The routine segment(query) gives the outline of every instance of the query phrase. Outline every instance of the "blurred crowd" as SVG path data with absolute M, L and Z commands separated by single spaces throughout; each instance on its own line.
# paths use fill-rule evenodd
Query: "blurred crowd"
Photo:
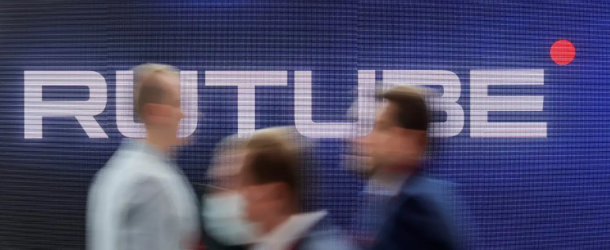
M 346 167 L 364 177 L 368 181 L 362 192 L 365 202 L 359 206 L 350 228 L 342 228 L 333 223 L 328 211 L 315 204 L 317 176 L 319 170 L 313 162 L 313 142 L 303 137 L 292 127 L 276 127 L 259 130 L 249 135 L 231 135 L 218 144 L 212 163 L 207 169 L 204 196 L 198 200 L 187 178 L 173 162 L 171 151 L 182 143 L 176 135 L 182 117 L 178 71 L 169 65 L 145 64 L 135 68 L 135 84 L 134 107 L 141 121 L 146 125 L 147 137 L 143 140 L 126 140 L 96 177 L 90 191 L 87 216 L 88 250 L 144 249 L 208 249 L 305 250 L 328 249 L 332 250 L 369 249 L 468 249 L 469 236 L 462 230 L 467 219 L 457 216 L 454 210 L 459 200 L 450 183 L 432 178 L 427 174 L 424 162 L 428 160 L 431 143 L 428 138 L 430 112 L 423 92 L 415 87 L 398 86 L 380 94 L 372 133 L 350 141 L 352 149 L 346 157 Z

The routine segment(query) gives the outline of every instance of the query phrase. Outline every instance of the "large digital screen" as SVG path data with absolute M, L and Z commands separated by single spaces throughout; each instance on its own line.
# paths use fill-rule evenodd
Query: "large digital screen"
M 460 212 L 473 217 L 474 249 L 610 249 L 610 84 L 610 4 L 577 1 L 249 1 L 132 1 L 1 1 L 0 8 L 0 249 L 31 250 L 37 249 L 84 250 L 86 197 L 93 175 L 104 165 L 123 139 L 143 137 L 143 125 L 133 119 L 133 66 L 149 62 L 171 64 L 180 69 L 183 108 L 186 114 L 178 133 L 192 141 L 175 155 L 178 163 L 199 191 L 216 144 L 227 135 L 246 135 L 257 129 L 275 126 L 295 126 L 302 135 L 314 139 L 319 177 L 318 203 L 329 210 L 337 223 L 347 229 L 356 213 L 363 180 L 348 170 L 342 156 L 349 150 L 349 140 L 371 132 L 376 90 L 398 85 L 424 86 L 434 91 L 435 113 L 431 136 L 440 144 L 429 172 L 435 177 L 456 183 L 465 205 Z

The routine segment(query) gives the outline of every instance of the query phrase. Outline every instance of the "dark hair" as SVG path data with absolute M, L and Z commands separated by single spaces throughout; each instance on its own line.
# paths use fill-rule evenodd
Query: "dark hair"
M 250 181 L 254 184 L 264 184 L 276 182 L 281 182 L 287 184 L 290 189 L 293 193 L 296 193 L 298 188 L 298 178 L 296 168 L 296 163 L 291 155 L 288 153 L 278 148 L 264 148 L 262 149 L 257 149 L 250 151 L 246 157 L 246 165 L 244 170 L 253 178 Z
M 424 95 L 417 88 L 406 86 L 397 86 L 382 94 L 381 96 L 385 99 L 394 104 L 397 110 L 394 114 L 394 119 L 398 126 L 402 128 L 424 131 L 428 134 L 429 123 L 433 116 L 431 115 L 430 110 L 424 98 Z M 427 172 L 433 172 L 438 170 L 434 168 L 435 162 L 441 154 L 443 143 L 437 138 L 427 137 L 425 156 L 424 161 L 422 162 L 419 170 L 426 169 Z M 434 101 L 431 106 L 431 107 L 435 107 Z
M 295 149 L 291 147 L 290 142 L 282 141 L 280 137 L 276 137 L 271 134 L 258 137 L 255 135 L 248 143 L 246 147 L 248 151 L 245 161 L 245 165 L 242 171 L 251 178 L 248 181 L 252 184 L 265 184 L 277 182 L 286 184 L 290 192 L 296 203 L 300 203 L 299 201 L 301 188 L 300 187 L 300 174 L 298 162 L 298 156 Z M 300 206 L 300 204 L 295 205 Z
M 415 88 L 407 86 L 397 86 L 382 94 L 382 97 L 391 103 L 394 104 L 397 109 L 394 115 L 394 120 L 401 128 L 426 131 L 428 130 L 429 118 L 428 108 L 424 98 L 420 91 Z

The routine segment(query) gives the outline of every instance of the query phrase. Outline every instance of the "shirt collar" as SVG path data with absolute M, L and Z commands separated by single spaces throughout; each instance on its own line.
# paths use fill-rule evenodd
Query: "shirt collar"
M 126 150 L 142 152 L 160 161 L 171 163 L 171 159 L 165 153 L 160 151 L 152 145 L 143 139 L 131 139 L 127 138 L 122 141 L 121 148 Z
M 134 150 L 138 150 L 157 155 L 162 153 L 160 151 L 156 149 L 145 140 L 143 139 L 138 139 L 124 138 L 122 142 L 122 147 L 124 147 L 127 149 Z
M 291 217 L 268 234 L 262 238 L 255 249 L 276 250 L 283 250 L 288 248 L 304 235 L 323 218 L 329 213 L 323 210 L 321 211 L 306 213 L 302 213 L 291 216 Z

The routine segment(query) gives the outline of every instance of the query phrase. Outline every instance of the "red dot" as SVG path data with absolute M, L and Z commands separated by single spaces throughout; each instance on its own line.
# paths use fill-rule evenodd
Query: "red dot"
M 558 64 L 561 65 L 566 65 L 570 63 L 574 60 L 576 52 L 574 45 L 569 41 L 567 40 L 557 40 L 552 46 L 550 50 L 550 55 L 553 61 Z

